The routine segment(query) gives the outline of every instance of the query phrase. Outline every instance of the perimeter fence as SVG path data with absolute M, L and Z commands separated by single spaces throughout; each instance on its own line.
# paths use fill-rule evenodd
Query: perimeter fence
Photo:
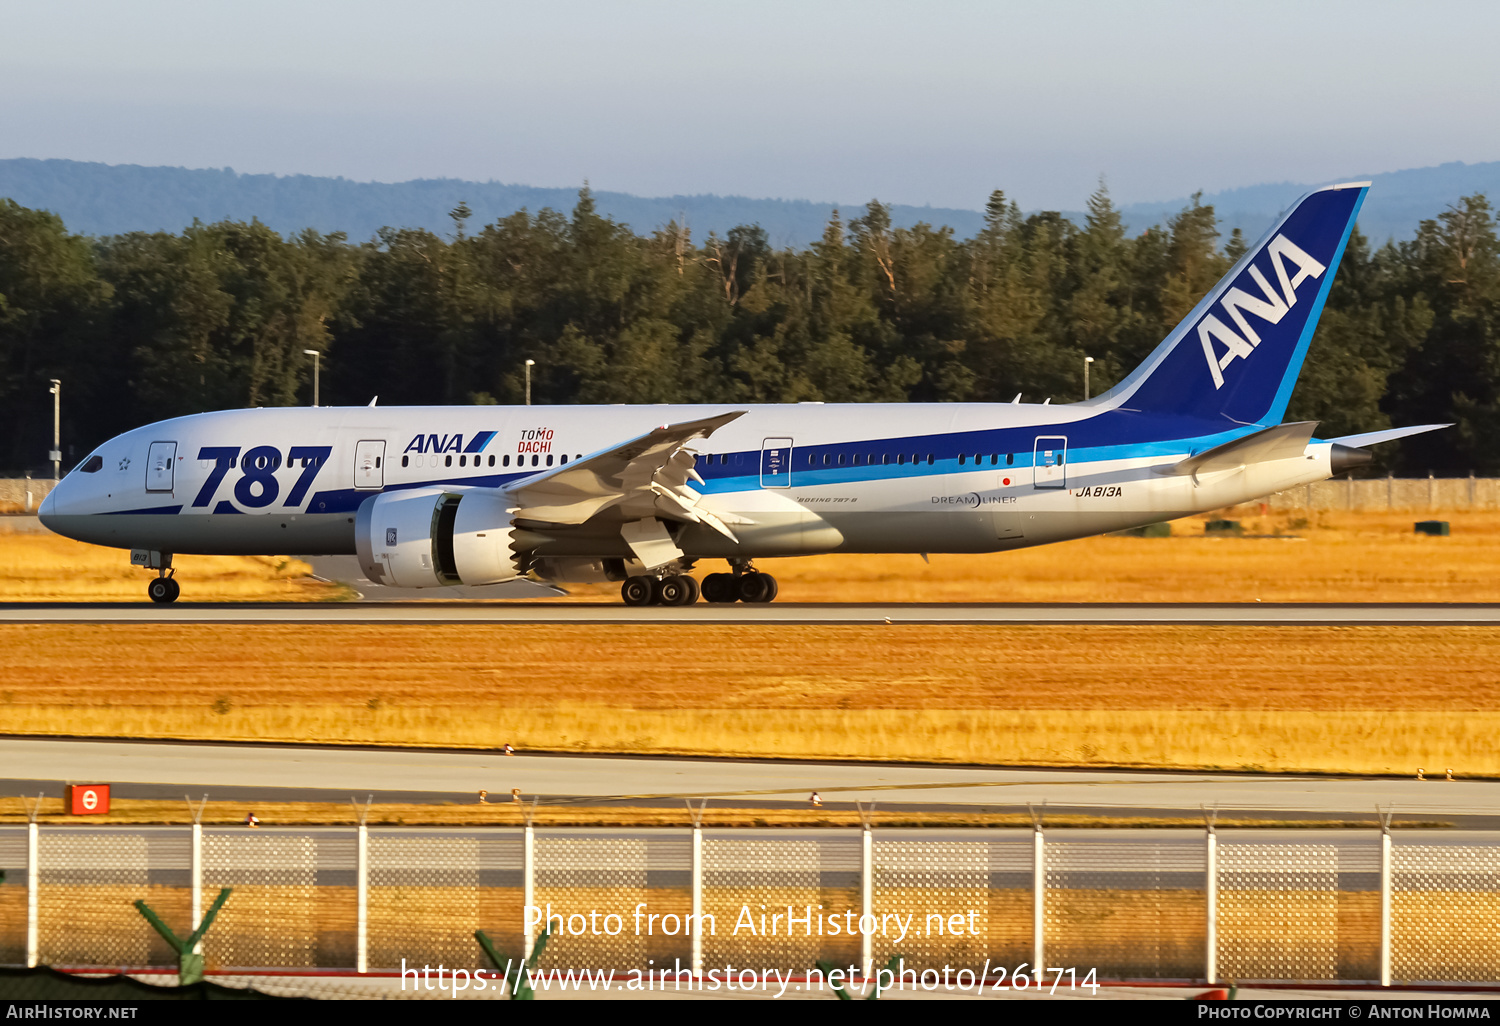
M 234 893 L 202 943 L 209 970 L 259 969 L 387 971 L 416 966 L 476 967 L 483 961 L 473 932 L 484 929 L 502 951 L 525 951 L 546 923 L 552 935 L 540 967 L 610 970 L 764 964 L 802 972 L 820 961 L 868 968 L 898 957 L 910 968 L 1032 973 L 1053 967 L 1094 969 L 1099 980 L 1492 982 L 1500 979 L 1500 836 L 1448 831 L 1277 831 L 1274 844 L 1256 830 L 830 829 L 668 829 L 331 827 L 265 828 L 33 825 L 0 828 L 0 964 L 123 968 L 173 965 L 176 957 L 139 916 L 132 902 L 143 898 L 170 924 L 194 924 L 219 887 Z
M 1308 484 L 1272 494 L 1264 500 L 1269 509 L 1281 512 L 1299 510 L 1405 511 L 1411 512 L 1458 511 L 1483 511 L 1500 509 L 1500 478 L 1476 478 L 1472 474 L 1465 478 L 1357 478 L 1346 477 Z

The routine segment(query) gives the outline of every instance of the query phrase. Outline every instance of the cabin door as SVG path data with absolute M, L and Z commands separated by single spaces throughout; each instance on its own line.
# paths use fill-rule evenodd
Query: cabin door
M 791 478 L 790 473 L 793 444 L 792 438 L 767 438 L 763 440 L 760 469 L 760 480 L 762 488 L 791 488 Z
M 378 490 L 384 487 L 383 464 L 385 445 L 384 440 L 364 440 L 357 442 L 354 473 L 356 490 Z
M 1038 489 L 1066 489 L 1066 456 L 1068 440 L 1066 436 L 1038 436 L 1035 441 L 1034 458 L 1034 487 Z

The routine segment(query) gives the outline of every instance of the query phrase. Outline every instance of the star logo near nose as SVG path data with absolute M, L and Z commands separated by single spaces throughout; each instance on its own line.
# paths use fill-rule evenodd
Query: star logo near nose
M 127 470 L 131 462 L 129 457 L 124 457 L 119 461 L 118 468 L 121 471 Z

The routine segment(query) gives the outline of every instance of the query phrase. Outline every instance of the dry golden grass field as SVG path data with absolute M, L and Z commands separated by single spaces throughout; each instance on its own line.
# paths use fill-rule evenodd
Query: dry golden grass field
M 1327 771 L 1500 775 L 1500 630 L 1481 628 L 925 627 L 596 626 L 8 626 L 1 627 L 0 733 L 197 738 L 523 748 L 976 762 Z M 1204 539 L 1201 518 L 1176 523 L 1173 539 L 1107 537 L 987 557 L 821 557 L 764 564 L 783 581 L 782 601 L 1120 601 L 1500 601 L 1500 514 L 1450 514 L 1452 538 L 1413 536 L 1411 514 L 1244 517 L 1247 533 L 1290 537 Z M 38 535 L 0 535 L 0 600 L 143 600 L 145 573 L 128 567 L 125 555 Z M 340 597 L 289 560 L 181 559 L 179 573 L 188 600 Z
M 931 627 L 629 626 L 8 625 L 0 629 L 8 663 L 0 701 L 3 732 L 484 747 L 511 743 L 523 748 L 1008 763 L 1248 768 L 1402 773 L 1453 767 L 1460 775 L 1500 775 L 1500 754 L 1493 741 L 1500 724 L 1500 630 L 1484 628 Z

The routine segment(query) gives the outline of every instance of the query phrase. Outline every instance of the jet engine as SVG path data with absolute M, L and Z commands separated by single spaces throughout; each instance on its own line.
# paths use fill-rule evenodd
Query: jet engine
M 383 493 L 371 497 L 360 506 L 356 519 L 356 547 L 363 572 L 370 581 L 390 587 L 411 588 L 498 584 L 519 578 L 512 553 L 512 501 L 502 493 L 488 489 L 451 490 L 428 488 Z

